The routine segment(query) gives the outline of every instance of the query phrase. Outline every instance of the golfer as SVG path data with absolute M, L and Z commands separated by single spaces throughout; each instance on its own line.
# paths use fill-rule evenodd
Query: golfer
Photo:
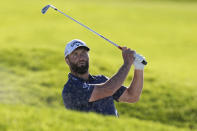
M 89 55 L 88 53 L 90 49 L 87 46 L 82 40 L 74 39 L 67 44 L 65 50 L 65 60 L 68 65 L 70 69 L 70 73 L 68 75 L 68 80 L 63 89 L 62 94 L 64 104 L 67 109 L 89 112 L 94 112 L 99 113 L 105 115 L 111 115 L 118 116 L 118 113 L 116 109 L 114 104 L 114 100 L 118 102 L 122 102 L 133 103 L 138 101 L 143 87 L 143 73 L 144 65 L 140 61 L 145 59 L 141 55 L 137 55 L 134 51 L 126 47 L 122 47 L 122 56 L 124 61 L 122 65 L 116 73 L 110 78 L 103 75 L 98 75 L 94 76 L 89 73 Z M 132 65 L 135 67 L 134 72 L 134 76 L 129 87 L 122 86 L 122 85 L 126 78 L 129 72 Z M 135 59 L 134 57 L 135 54 Z

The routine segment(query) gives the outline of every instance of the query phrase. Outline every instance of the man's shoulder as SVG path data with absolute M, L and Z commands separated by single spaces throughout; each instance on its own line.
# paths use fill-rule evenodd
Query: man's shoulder
M 68 80 L 65 84 L 63 90 L 62 94 L 63 93 L 64 93 L 71 90 L 75 90 L 75 86 L 76 87 L 80 85 L 80 82 L 76 80 L 77 81 L 69 79 Z

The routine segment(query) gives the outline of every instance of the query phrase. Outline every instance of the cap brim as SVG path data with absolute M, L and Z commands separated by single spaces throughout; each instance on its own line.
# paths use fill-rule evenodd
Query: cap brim
M 72 51 L 72 52 L 77 49 L 82 48 L 86 49 L 87 51 L 91 50 L 86 46 L 78 46 L 77 48 Z

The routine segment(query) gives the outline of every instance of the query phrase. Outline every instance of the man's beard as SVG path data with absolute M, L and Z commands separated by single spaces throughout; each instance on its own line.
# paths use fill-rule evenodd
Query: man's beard
M 87 61 L 86 60 L 85 65 L 79 66 L 78 65 L 71 62 L 70 63 L 71 68 L 73 72 L 83 75 L 81 74 L 84 74 L 88 71 L 89 67 L 89 62 Z

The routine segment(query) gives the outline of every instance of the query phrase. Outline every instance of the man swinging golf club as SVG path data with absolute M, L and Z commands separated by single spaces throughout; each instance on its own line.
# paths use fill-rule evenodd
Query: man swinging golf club
M 63 89 L 62 94 L 63 99 L 65 107 L 68 109 L 80 111 L 90 112 L 94 112 L 99 113 L 105 115 L 111 115 L 118 116 L 118 113 L 116 109 L 114 103 L 114 99 L 118 102 L 122 102 L 133 103 L 138 101 L 140 97 L 142 91 L 143 85 L 143 71 L 145 65 L 140 62 L 146 59 L 145 58 L 137 54 L 132 50 L 126 47 L 122 47 L 122 56 L 124 61 L 122 65 L 117 72 L 110 78 L 105 77 L 107 76 L 101 75 L 94 76 L 89 73 L 89 56 L 88 51 L 90 50 L 84 42 L 80 40 L 76 39 L 71 41 L 66 45 L 65 52 L 65 60 L 69 67 L 70 68 L 70 72 L 68 76 L 68 80 Z M 135 67 L 134 72 L 134 76 L 129 87 L 122 86 L 122 85 L 126 78 L 129 72 L 132 65 Z

